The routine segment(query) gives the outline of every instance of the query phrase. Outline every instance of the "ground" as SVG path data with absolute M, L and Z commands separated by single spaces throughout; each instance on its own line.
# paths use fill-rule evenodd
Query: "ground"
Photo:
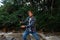
M 22 40 L 22 33 L 15 33 L 9 32 L 11 33 L 0 33 L 0 40 L 1 40 L 1 35 L 2 35 L 6 36 L 7 40 L 11 40 L 13 38 L 14 39 L 15 38 L 17 40 Z M 50 40 L 60 40 L 60 35 L 56 36 L 58 35 L 46 35 L 42 33 L 39 33 L 40 37 L 40 40 L 45 40 L 43 39 Z M 29 40 L 35 40 L 33 36 L 31 35 L 26 38 Z

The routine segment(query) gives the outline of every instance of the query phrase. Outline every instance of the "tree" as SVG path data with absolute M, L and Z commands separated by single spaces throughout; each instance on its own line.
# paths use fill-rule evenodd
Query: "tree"
M 26 14 L 28 10 L 32 10 L 33 11 L 35 16 L 37 20 L 36 26 L 37 30 L 43 29 L 41 30 L 45 31 L 59 31 L 60 18 L 59 20 L 60 14 L 60 8 L 59 10 L 60 6 L 59 4 L 60 2 L 59 0 L 28 0 L 30 1 L 26 0 L 4 0 L 2 3 L 5 5 L 1 7 L 0 8 L 0 24 L 1 28 L 3 25 L 7 26 L 8 29 L 11 25 L 11 28 L 13 25 L 13 28 L 18 29 L 20 26 L 19 20 L 22 20 L 20 19 L 24 20 L 27 16 Z M 22 15 L 22 18 L 19 17 L 18 19 L 18 15 Z M 27 4 L 28 4 L 28 5 L 27 6 Z M 17 28 L 17 26 L 18 26 L 18 27 Z M 58 27 L 57 28 L 57 26 L 58 26 Z M 58 30 L 57 30 L 57 29 L 58 29 Z

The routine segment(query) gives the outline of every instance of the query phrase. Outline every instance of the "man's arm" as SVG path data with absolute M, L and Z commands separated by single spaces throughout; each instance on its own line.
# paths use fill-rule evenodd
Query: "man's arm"
M 26 20 L 21 22 L 22 23 L 26 23 L 28 21 L 28 17 L 27 16 Z M 23 25 L 22 24 L 21 28 L 25 28 L 27 26 Z
M 24 21 L 20 21 L 20 23 L 26 23 L 28 20 L 28 16 Z
M 25 21 L 22 22 L 25 23 L 28 21 L 28 16 L 25 20 Z

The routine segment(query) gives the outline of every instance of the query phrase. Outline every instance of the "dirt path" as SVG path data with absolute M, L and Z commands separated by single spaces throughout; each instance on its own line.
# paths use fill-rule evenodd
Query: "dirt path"
M 17 40 L 22 40 L 22 33 L 0 33 L 0 39 L 2 34 L 5 36 L 6 36 L 7 39 L 10 40 L 13 38 L 15 38 Z M 60 36 L 52 35 L 54 36 L 47 36 L 41 33 L 39 33 L 40 37 L 40 40 L 45 40 L 43 39 L 50 40 L 60 40 Z M 30 40 L 35 40 L 33 36 L 28 36 L 27 39 Z

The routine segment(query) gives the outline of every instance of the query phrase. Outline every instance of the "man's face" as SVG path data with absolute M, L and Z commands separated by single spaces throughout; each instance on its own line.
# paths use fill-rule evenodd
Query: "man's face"
M 34 14 L 30 11 L 28 11 L 28 14 L 31 18 L 33 15 Z

